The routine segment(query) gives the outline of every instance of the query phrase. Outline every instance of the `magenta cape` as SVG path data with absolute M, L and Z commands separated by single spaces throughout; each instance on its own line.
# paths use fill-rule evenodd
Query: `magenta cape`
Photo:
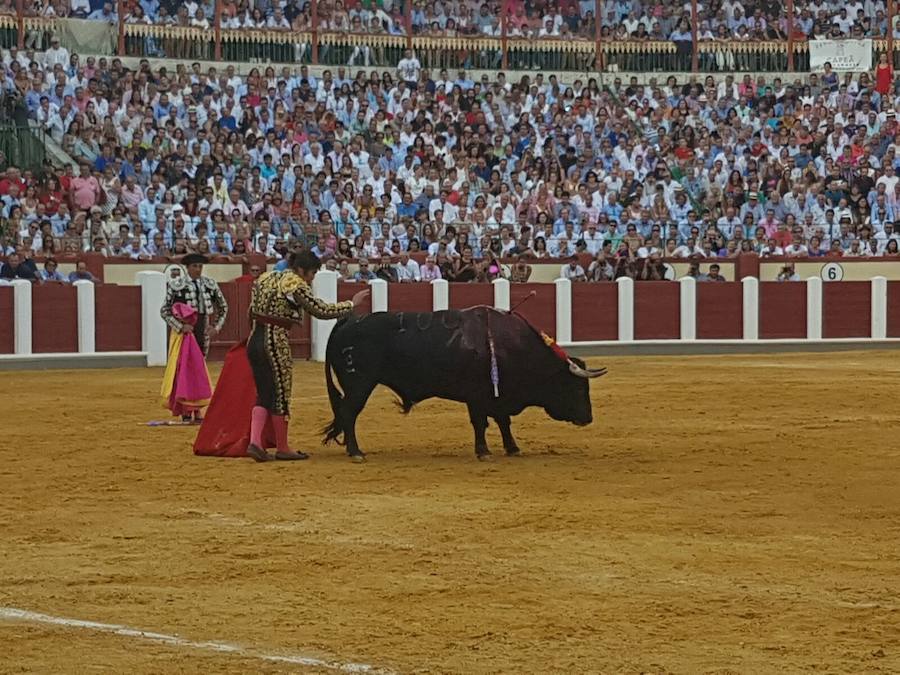
M 204 357 L 193 333 L 183 334 L 173 331 L 170 336 L 169 352 L 161 392 L 164 404 L 175 416 L 190 415 L 208 405 L 212 392 Z M 172 314 L 188 325 L 195 325 L 197 318 L 196 310 L 183 303 L 175 303 Z
M 230 349 L 225 358 L 224 365 L 210 403 L 194 444 L 195 455 L 231 457 L 245 457 L 250 435 L 251 412 L 256 402 L 257 394 L 252 372 L 246 353 L 246 342 L 241 342 Z M 273 426 L 270 419 L 266 424 L 263 436 L 267 448 L 275 447 Z

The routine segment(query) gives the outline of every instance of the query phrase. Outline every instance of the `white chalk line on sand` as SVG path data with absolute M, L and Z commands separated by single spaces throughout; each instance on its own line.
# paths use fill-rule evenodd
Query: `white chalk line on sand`
M 382 675 L 393 675 L 392 671 L 382 668 L 360 663 L 328 661 L 313 657 L 293 654 L 282 655 L 265 653 L 254 649 L 233 644 L 216 641 L 194 641 L 176 636 L 137 629 L 121 625 L 58 617 L 11 607 L 0 607 L 0 619 L 36 624 L 54 625 L 106 633 L 154 642 L 176 647 L 230 654 L 263 661 L 285 663 L 352 673 L 368 673 Z

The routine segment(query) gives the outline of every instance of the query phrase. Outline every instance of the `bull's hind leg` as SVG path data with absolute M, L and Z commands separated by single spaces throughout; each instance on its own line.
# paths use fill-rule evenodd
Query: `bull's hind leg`
M 521 452 L 511 432 L 511 421 L 509 416 L 499 415 L 493 417 L 497 423 L 500 430 L 505 451 L 508 456 L 519 456 Z
M 475 440 L 475 450 L 476 456 L 479 460 L 484 461 L 490 460 L 491 454 L 487 446 L 485 433 L 488 425 L 487 417 L 483 412 L 474 409 L 471 405 L 467 405 L 470 420 L 474 430 Z
M 344 391 L 351 390 L 341 404 L 342 425 L 344 430 L 347 452 L 353 461 L 362 462 L 365 458 L 365 454 L 360 450 L 357 440 L 355 428 L 357 419 L 376 385 L 372 382 L 356 381 Z

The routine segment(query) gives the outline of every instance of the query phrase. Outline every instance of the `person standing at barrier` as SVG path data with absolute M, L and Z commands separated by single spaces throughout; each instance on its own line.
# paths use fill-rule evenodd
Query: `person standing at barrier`
M 260 276 L 253 288 L 250 311 L 252 326 L 246 349 L 256 388 L 257 400 L 251 414 L 250 439 L 247 454 L 259 463 L 273 459 L 266 451 L 263 439 L 267 423 L 271 422 L 275 438 L 277 460 L 302 460 L 308 458 L 308 454 L 291 450 L 288 444 L 288 423 L 292 386 L 292 358 L 289 334 L 292 327 L 301 320 L 301 310 L 319 319 L 336 319 L 347 315 L 362 303 L 369 294 L 368 290 L 359 291 L 352 300 L 332 304 L 315 297 L 310 285 L 320 266 L 320 259 L 309 250 L 290 254 L 288 270 L 270 272 Z
M 193 332 L 205 358 L 208 354 L 210 339 L 219 333 L 225 323 L 228 312 L 228 304 L 216 281 L 203 275 L 203 267 L 209 260 L 201 254 L 194 253 L 183 257 L 181 262 L 186 268 L 187 274 L 168 279 L 165 302 L 161 310 L 161 316 L 171 329 L 183 333 Z M 198 316 L 193 326 L 177 318 L 173 312 L 174 305 L 179 302 L 184 303 L 195 309 Z
M 208 261 L 206 257 L 200 254 L 190 254 L 181 259 L 182 264 L 186 267 L 187 273 L 172 277 L 167 280 L 166 297 L 160 313 L 167 324 L 174 332 L 185 334 L 193 333 L 204 360 L 208 355 L 210 339 L 220 331 L 225 322 L 228 312 L 228 305 L 216 281 L 203 275 L 203 267 Z M 187 422 L 192 418 L 198 422 L 202 420 L 202 408 L 197 408 L 189 414 L 182 414 L 182 420 Z M 185 305 L 193 311 L 186 312 L 183 306 L 176 312 L 176 305 Z

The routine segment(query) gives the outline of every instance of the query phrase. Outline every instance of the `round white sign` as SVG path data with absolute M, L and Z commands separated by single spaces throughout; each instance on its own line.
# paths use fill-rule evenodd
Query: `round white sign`
M 823 281 L 841 281 L 844 275 L 844 271 L 841 265 L 835 262 L 831 262 L 824 265 L 821 269 L 820 276 Z

